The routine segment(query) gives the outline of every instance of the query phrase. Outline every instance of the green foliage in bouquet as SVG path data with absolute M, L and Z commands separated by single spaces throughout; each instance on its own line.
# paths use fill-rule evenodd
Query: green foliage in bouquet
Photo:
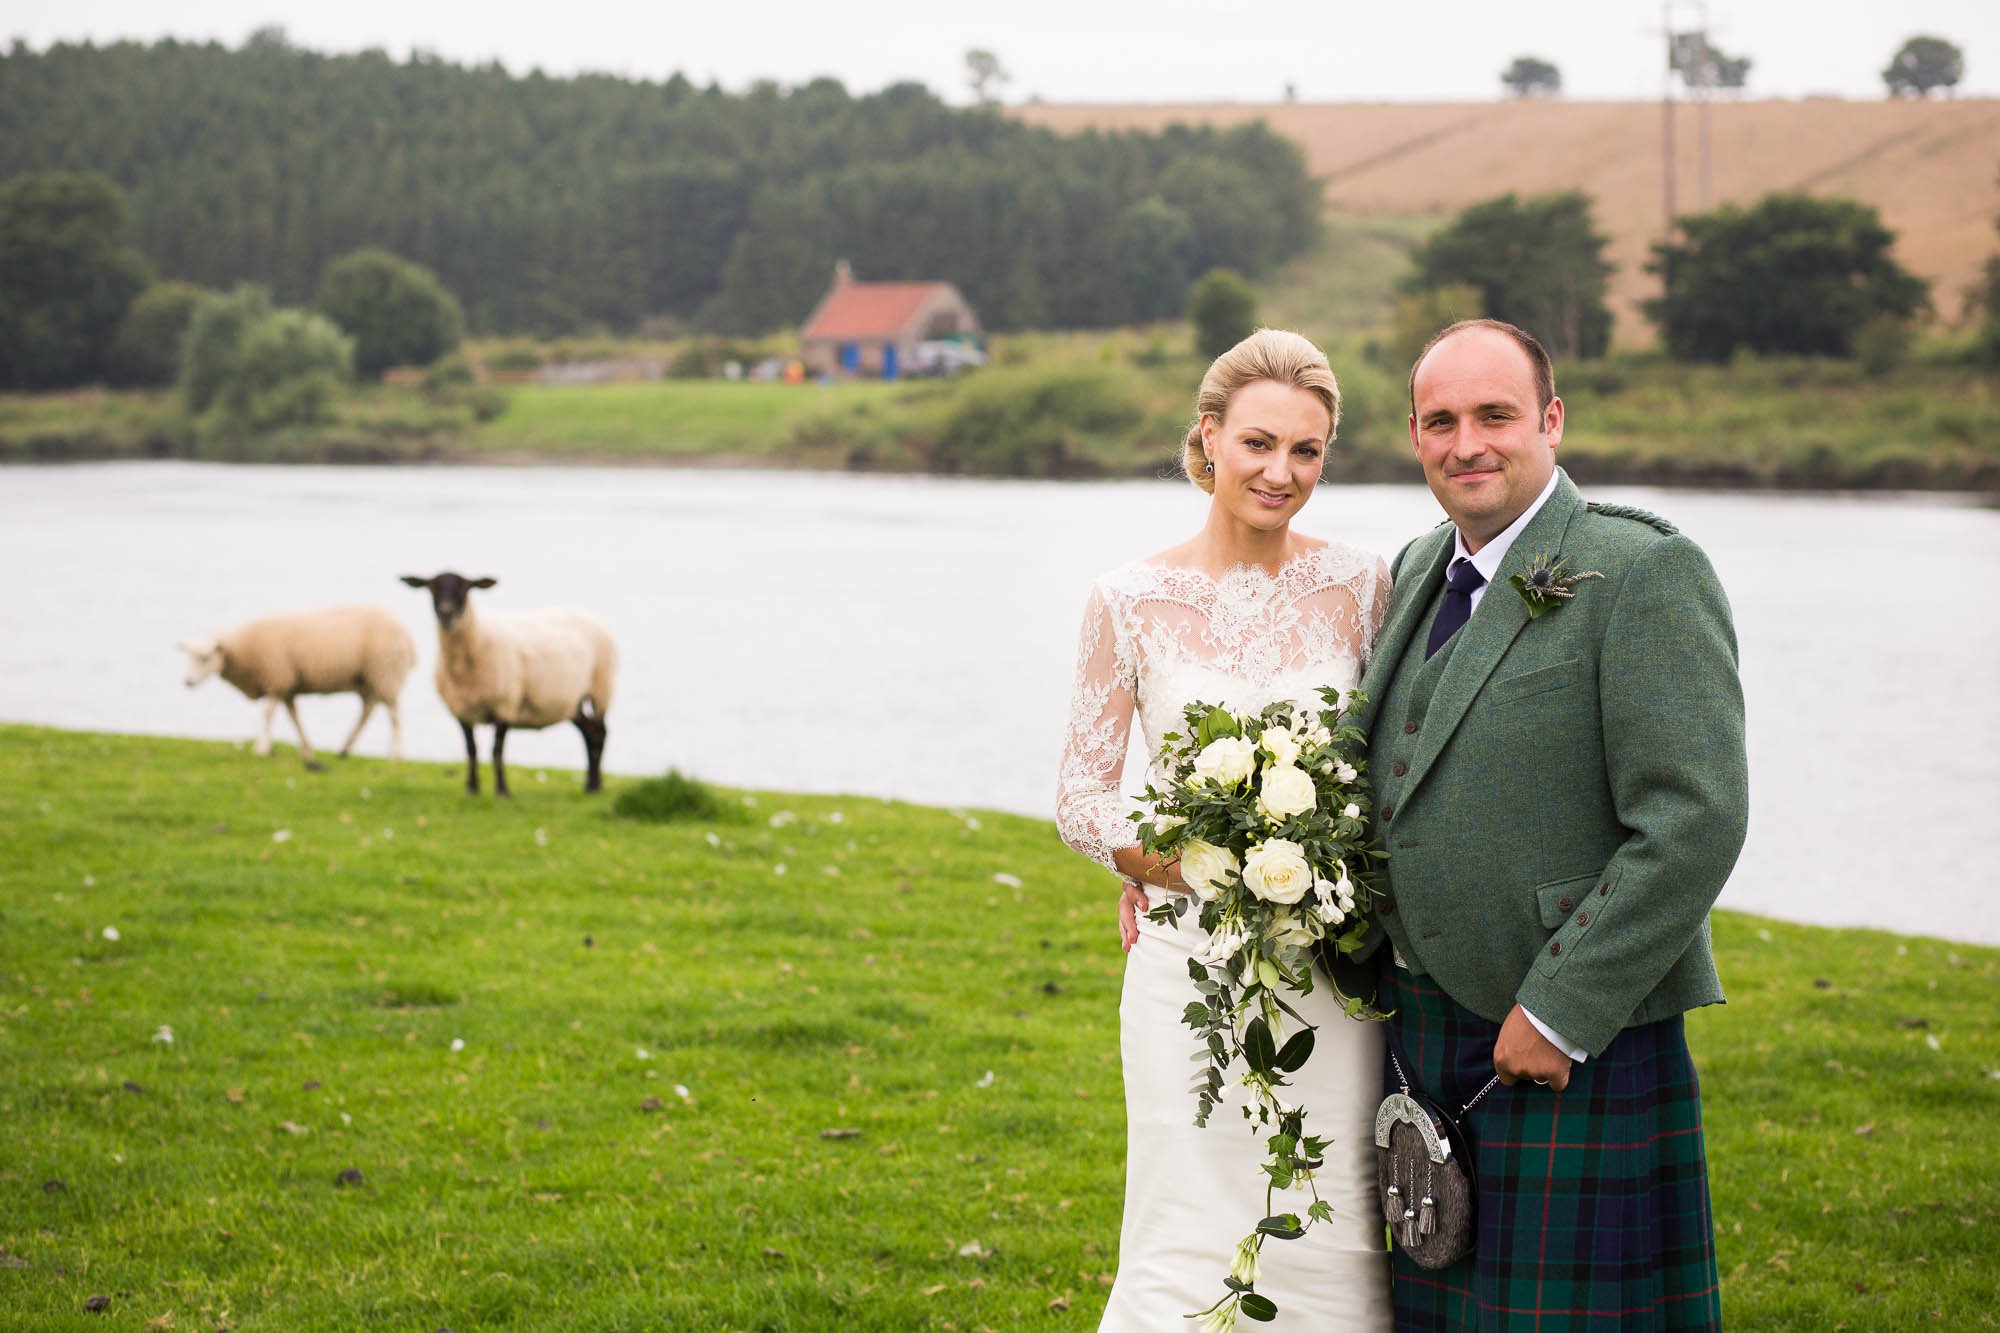
M 1168 733 L 1159 756 L 1166 789 L 1146 788 L 1149 813 L 1134 814 L 1143 850 L 1177 861 L 1191 894 L 1171 896 L 1148 916 L 1175 927 L 1193 909 L 1209 943 L 1188 962 L 1194 994 L 1183 1019 L 1196 1035 L 1203 1072 L 1197 1080 L 1195 1124 L 1204 1126 L 1223 1097 L 1226 1071 L 1240 1061 L 1249 1097 L 1242 1114 L 1266 1128 L 1267 1217 L 1238 1246 L 1222 1299 L 1201 1314 L 1226 1326 L 1236 1315 L 1268 1321 L 1277 1307 L 1255 1291 L 1259 1252 L 1266 1238 L 1295 1239 L 1332 1211 L 1311 1186 L 1328 1141 L 1305 1132 L 1306 1107 L 1289 1104 L 1278 1092 L 1311 1055 L 1316 1030 L 1287 999 L 1312 992 L 1314 953 L 1325 948 L 1351 954 L 1365 943 L 1384 854 L 1372 828 L 1361 730 L 1352 720 L 1361 695 L 1321 690 L 1327 709 L 1316 714 L 1281 701 L 1248 716 L 1198 702 L 1186 709 L 1187 734 Z M 1275 1192 L 1302 1184 L 1313 1190 L 1306 1216 L 1275 1212 Z M 1343 1004 L 1350 1017 L 1360 1014 L 1366 1002 L 1357 997 Z

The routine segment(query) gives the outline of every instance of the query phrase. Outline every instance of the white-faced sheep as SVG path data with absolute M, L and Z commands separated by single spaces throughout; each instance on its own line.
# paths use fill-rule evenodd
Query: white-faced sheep
M 342 606 L 275 615 L 254 620 L 216 635 L 179 644 L 190 658 L 185 684 L 193 688 L 217 673 L 250 699 L 265 701 L 255 753 L 268 756 L 272 748 L 271 727 L 276 707 L 283 704 L 297 733 L 301 757 L 309 769 L 320 768 L 300 723 L 294 701 L 299 694 L 357 693 L 363 710 L 339 753 L 346 757 L 378 703 L 387 707 L 391 729 L 389 758 L 401 757 L 401 737 L 398 695 L 416 658 L 413 640 L 399 619 L 379 606 Z
M 495 587 L 494 578 L 468 579 L 448 571 L 427 579 L 405 574 L 403 583 L 430 591 L 439 627 L 440 652 L 435 681 L 446 706 L 462 727 L 467 753 L 467 792 L 479 794 L 475 726 L 493 725 L 492 761 L 496 794 L 508 796 L 503 757 L 504 740 L 510 727 L 537 729 L 568 720 L 583 733 L 587 757 L 586 793 L 601 790 L 601 764 L 617 654 L 613 639 L 598 621 L 579 611 L 558 609 L 478 616 L 470 604 L 470 591 Z

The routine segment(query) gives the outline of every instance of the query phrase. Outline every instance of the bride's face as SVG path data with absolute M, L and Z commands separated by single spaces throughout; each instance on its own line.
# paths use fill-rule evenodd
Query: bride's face
M 1322 401 L 1310 391 L 1263 379 L 1245 386 L 1233 396 L 1222 419 L 1206 416 L 1201 422 L 1203 446 L 1213 470 L 1213 503 L 1249 526 L 1266 530 L 1284 527 L 1305 503 L 1320 477 L 1332 422 Z

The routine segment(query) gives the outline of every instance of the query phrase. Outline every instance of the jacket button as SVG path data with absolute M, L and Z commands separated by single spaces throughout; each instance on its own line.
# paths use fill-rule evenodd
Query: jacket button
M 1397 761 L 1392 768 L 1392 775 L 1401 777 L 1407 773 L 1407 764 L 1402 761 Z
M 1571 899 L 1566 897 L 1558 901 L 1558 910 L 1563 913 L 1566 914 L 1573 910 L 1574 904 Z
M 1394 805 L 1385 805 L 1379 809 L 1379 816 L 1383 821 L 1387 821 L 1392 818 L 1394 811 Z
M 1562 950 L 1560 941 L 1551 943 L 1549 951 L 1552 956 L 1559 956 Z
M 1406 721 L 1403 726 L 1403 731 L 1407 734 L 1413 734 L 1417 732 L 1419 728 L 1419 724 L 1413 719 Z
M 1599 884 L 1598 892 L 1600 896 L 1608 896 L 1609 883 Z
M 1393 915 L 1395 911 L 1395 905 L 1393 900 L 1384 899 L 1379 905 L 1379 911 L 1384 915 Z
M 1587 926 L 1589 922 L 1590 918 L 1587 912 L 1577 914 L 1576 921 L 1578 926 Z

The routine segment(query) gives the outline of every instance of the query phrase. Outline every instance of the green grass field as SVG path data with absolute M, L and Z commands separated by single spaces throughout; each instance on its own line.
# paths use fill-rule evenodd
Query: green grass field
M 731 818 L 665 826 L 616 819 L 566 771 L 516 769 L 512 804 L 466 798 L 448 766 L 352 759 L 318 775 L 234 745 L 0 728 L 0 1326 L 12 1328 L 442 1328 L 991 1329 L 1094 1327 L 1114 1265 L 1124 1155 L 1115 1022 L 1119 971 L 1108 878 L 1061 847 L 1046 821 L 848 798 L 728 792 Z M 1991 1296 L 2000 1165 L 2000 950 L 1876 933 L 1805 928 L 1719 913 L 1716 944 L 1733 1003 L 1689 1022 L 1705 1084 L 1726 1316 L 1739 1329 L 2000 1328 Z

